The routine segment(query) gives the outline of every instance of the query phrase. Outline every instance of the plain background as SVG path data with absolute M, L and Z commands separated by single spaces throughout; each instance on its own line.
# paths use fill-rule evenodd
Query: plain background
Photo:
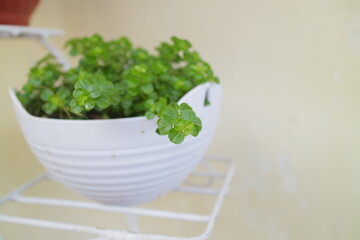
M 360 0 L 308 0 L 298 1 L 276 0 L 235 1 L 225 0 L 102 0 L 42 0 L 31 20 L 31 26 L 65 29 L 66 35 L 51 40 L 60 49 L 68 38 L 100 33 L 107 39 L 128 36 L 134 43 L 150 49 L 174 35 L 189 39 L 205 60 L 209 62 L 221 80 L 225 91 L 223 108 L 217 133 L 209 152 L 234 159 L 238 165 L 236 175 L 231 185 L 231 192 L 225 203 L 211 239 L 231 240 L 244 239 L 250 240 L 325 239 L 360 239 L 360 95 Z M 0 39 L 0 196 L 44 171 L 25 143 L 16 122 L 7 92 L 9 86 L 19 87 L 25 82 L 28 68 L 46 52 L 35 41 L 20 39 L 14 40 Z M 70 239 L 70 235 L 62 235 L 58 232 L 44 231 L 0 223 L 0 232 L 5 240 L 30 239 Z M 189 203 L 184 207 L 188 212 L 199 206 Z M 84 219 L 85 214 L 78 213 L 78 219 Z M 174 200 L 174 205 L 182 205 Z

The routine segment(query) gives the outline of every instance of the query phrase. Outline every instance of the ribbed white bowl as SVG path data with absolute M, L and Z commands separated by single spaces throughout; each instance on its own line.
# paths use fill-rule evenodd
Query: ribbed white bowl
M 203 122 L 203 129 L 198 137 L 187 137 L 183 143 L 178 145 L 169 142 L 166 136 L 161 136 L 155 133 L 156 127 L 156 119 L 150 121 L 143 117 L 102 120 L 65 120 L 41 118 L 30 115 L 23 107 L 16 97 L 14 89 L 9 90 L 18 121 L 26 140 L 37 157 L 54 179 L 62 183 L 71 189 L 89 198 L 106 204 L 119 205 L 135 205 L 153 200 L 172 190 L 188 176 L 204 155 L 215 131 L 222 94 L 221 85 L 206 83 L 195 88 L 185 95 L 179 102 L 185 102 L 191 105 Z M 205 95 L 210 101 L 210 106 L 204 106 Z

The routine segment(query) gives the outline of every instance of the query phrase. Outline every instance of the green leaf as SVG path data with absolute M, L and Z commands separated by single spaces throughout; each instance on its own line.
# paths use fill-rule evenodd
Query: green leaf
M 127 79 L 126 80 L 127 86 L 130 88 L 136 88 L 139 84 L 140 83 L 138 79 L 136 78 L 129 78 Z
M 197 125 L 194 125 L 194 126 L 191 131 L 190 134 L 195 137 L 198 136 L 199 132 L 201 131 L 202 127 Z
M 73 92 L 73 96 L 76 98 L 78 98 L 84 95 L 85 93 L 86 92 L 82 89 L 75 89 Z
M 50 103 L 46 103 L 42 105 L 42 108 L 45 113 L 49 115 L 53 114 L 57 109 L 57 106 L 54 105 Z
M 189 121 L 179 120 L 175 123 L 174 128 L 174 129 L 178 131 L 183 133 L 185 136 L 190 134 L 192 131 L 194 127 L 194 123 L 193 123 Z
M 96 102 L 94 99 L 91 98 L 89 99 L 88 100 L 85 104 L 85 109 L 88 111 L 92 110 L 95 106 Z
M 42 84 L 42 80 L 40 78 L 36 77 L 35 78 L 31 78 L 30 80 L 30 84 L 34 87 L 40 87 Z
M 160 118 L 157 122 L 158 128 L 157 130 L 160 135 L 167 135 L 172 128 L 172 124 L 167 123 L 165 122 L 161 119 Z
M 90 97 L 95 98 L 99 97 L 100 95 L 101 97 L 102 92 L 100 86 L 97 84 L 93 84 L 88 87 L 88 91 L 90 92 Z
M 147 94 L 151 94 L 149 93 L 153 92 L 154 89 L 152 84 L 150 83 L 146 83 L 148 84 L 141 85 L 141 89 L 143 93 Z
M 72 50 L 68 53 L 72 56 L 74 56 L 78 55 L 78 52 L 76 50 Z
M 31 92 L 33 90 L 33 86 L 29 83 L 26 83 L 22 88 L 23 91 L 26 92 Z
M 115 93 L 111 95 L 110 96 L 111 105 L 116 105 L 120 103 L 121 99 L 121 97 L 117 94 Z
M 101 86 L 102 92 L 108 94 L 112 92 L 114 88 L 114 85 L 109 81 L 106 80 L 101 83 L 102 84 Z
M 101 110 L 106 109 L 110 104 L 110 98 L 107 96 L 102 96 L 96 99 L 96 106 Z
M 184 110 L 180 112 L 181 116 L 181 119 L 188 121 L 195 121 L 196 117 L 196 115 L 194 111 L 192 110 Z
M 75 88 L 77 89 L 81 88 L 79 89 L 87 89 L 87 88 L 89 84 L 89 82 L 87 80 L 83 79 L 78 81 L 75 83 Z
M 116 91 L 120 94 L 124 94 L 126 92 L 127 88 L 126 84 L 123 80 L 121 83 L 118 83 L 114 84 L 114 87 L 115 91 Z
M 151 108 L 155 105 L 155 101 L 152 99 L 150 99 L 145 102 L 145 107 L 150 108 Z
M 175 129 L 171 129 L 169 132 L 168 137 L 170 141 L 176 144 L 179 144 L 183 142 L 185 137 L 185 135 L 183 133 L 179 132 L 178 133 Z
M 25 106 L 28 104 L 29 100 L 29 99 L 26 95 L 28 94 L 22 93 L 18 93 L 20 92 L 16 93 L 16 95 L 22 104 Z
M 181 103 L 179 107 L 180 110 L 182 111 L 187 110 L 191 110 L 192 112 L 192 108 L 186 103 Z
M 63 103 L 64 103 L 62 99 L 56 95 L 51 95 L 48 100 L 49 100 L 49 102 L 56 106 L 58 106 L 58 107 L 63 105 Z
M 200 127 L 202 127 L 202 122 L 200 118 L 198 117 L 196 117 L 193 121 L 194 124 Z
M 45 89 L 41 92 L 40 97 L 43 101 L 48 101 L 51 95 L 52 96 L 54 94 L 52 90 L 47 88 Z
M 70 90 L 64 87 L 60 88 L 56 93 L 56 95 L 63 99 L 65 99 L 71 95 Z
M 147 111 L 145 114 L 146 118 L 149 120 L 153 119 L 155 117 L 155 113 L 151 111 Z
M 163 112 L 161 114 L 160 118 L 164 120 L 163 121 L 170 124 L 174 124 L 175 122 L 178 118 L 178 110 L 175 106 L 171 105 L 169 106 L 167 106 Z
M 139 93 L 139 89 L 137 88 L 130 88 L 129 90 L 128 88 L 128 93 L 132 96 L 137 96 Z
M 88 96 L 84 95 L 83 95 L 79 96 L 79 97 L 74 100 L 76 100 L 76 104 L 80 106 L 84 106 L 87 100 L 88 100 Z
M 124 109 L 127 109 L 131 107 L 132 105 L 132 100 L 128 99 L 123 99 L 125 100 L 121 101 L 121 104 Z
M 162 112 L 165 108 L 167 106 L 167 102 L 166 98 L 162 97 L 160 98 L 159 99 L 156 105 L 156 112 Z
M 78 114 L 82 112 L 83 108 L 81 106 L 77 105 L 77 101 L 74 99 L 70 101 L 70 107 L 71 111 L 75 113 L 76 114 Z

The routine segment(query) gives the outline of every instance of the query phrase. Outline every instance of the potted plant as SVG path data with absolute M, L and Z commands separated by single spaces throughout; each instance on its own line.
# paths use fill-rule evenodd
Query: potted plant
M 171 43 L 162 43 L 157 49 L 157 54 L 151 54 L 143 48 L 134 48 L 128 39 L 123 37 L 116 40 L 106 41 L 99 35 L 89 37 L 73 39 L 66 43 L 71 55 L 79 57 L 79 64 L 67 71 L 63 71 L 60 64 L 51 56 L 43 57 L 30 71 L 28 81 L 19 92 L 10 88 L 10 94 L 20 126 L 26 139 L 32 150 L 53 178 L 79 193 L 92 199 L 106 204 L 119 205 L 133 205 L 153 200 L 173 189 L 188 176 L 204 155 L 214 133 L 221 101 L 222 90 L 208 63 L 204 62 L 196 51 L 191 50 L 191 44 L 186 40 L 173 37 Z

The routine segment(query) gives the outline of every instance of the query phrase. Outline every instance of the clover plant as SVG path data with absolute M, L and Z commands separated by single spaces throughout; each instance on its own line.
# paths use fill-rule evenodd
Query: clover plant
M 157 133 L 163 135 L 167 135 L 171 142 L 178 144 L 182 142 L 187 135 L 197 136 L 202 129 L 202 122 L 189 105 L 185 103 L 178 105 L 177 101 L 195 86 L 207 82 L 220 82 L 214 75 L 209 64 L 202 60 L 197 52 L 192 50 L 190 41 L 175 37 L 171 37 L 171 43 L 162 42 L 156 49 L 156 54 L 152 54 L 142 48 L 134 48 L 131 42 L 125 37 L 110 41 L 106 41 L 98 34 L 88 37 L 71 39 L 65 45 L 71 55 L 79 59 L 78 65 L 65 72 L 53 56 L 47 55 L 39 61 L 30 69 L 28 81 L 16 95 L 30 114 L 41 117 L 64 119 L 102 119 L 144 116 L 148 119 L 158 118 L 157 122 L 158 126 Z

